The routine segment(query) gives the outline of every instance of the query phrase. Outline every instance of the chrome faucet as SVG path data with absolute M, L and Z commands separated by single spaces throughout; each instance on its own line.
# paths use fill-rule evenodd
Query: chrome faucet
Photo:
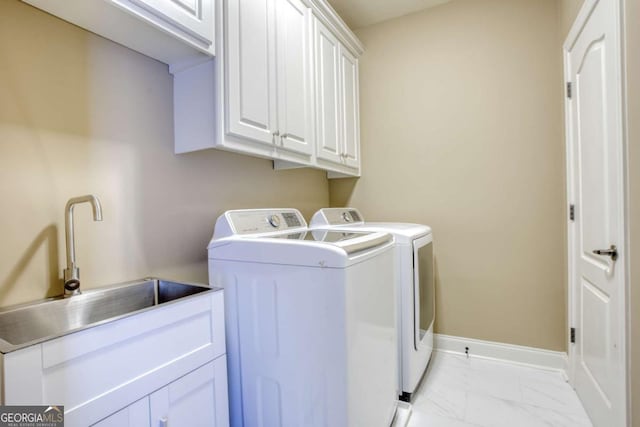
M 67 266 L 63 273 L 64 279 L 64 296 L 70 296 L 75 295 L 80 293 L 80 289 L 79 269 L 76 264 L 75 251 L 73 210 L 76 204 L 88 202 L 92 205 L 93 215 L 94 221 L 102 221 L 102 209 L 99 199 L 94 195 L 83 196 L 72 198 L 67 202 L 65 209 L 65 226 L 66 254 Z

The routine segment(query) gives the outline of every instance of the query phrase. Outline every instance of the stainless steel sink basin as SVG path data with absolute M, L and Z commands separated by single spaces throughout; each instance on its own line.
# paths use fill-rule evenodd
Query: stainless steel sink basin
M 210 292 L 215 289 L 200 285 L 179 283 L 153 278 L 148 278 L 143 280 L 88 290 L 79 295 L 67 298 L 58 297 L 12 307 L 0 309 L 0 352 L 5 353 L 103 323 L 203 292 Z

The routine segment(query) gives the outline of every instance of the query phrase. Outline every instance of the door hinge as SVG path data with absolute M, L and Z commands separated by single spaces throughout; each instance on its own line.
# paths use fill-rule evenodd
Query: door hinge
M 570 341 L 571 343 L 575 343 L 576 341 L 576 329 L 572 327 L 571 329 L 570 327 Z
M 572 99 L 572 82 L 567 82 L 566 85 L 566 95 L 568 99 Z
M 569 218 L 571 221 L 575 221 L 575 205 L 573 204 L 571 204 L 569 208 Z

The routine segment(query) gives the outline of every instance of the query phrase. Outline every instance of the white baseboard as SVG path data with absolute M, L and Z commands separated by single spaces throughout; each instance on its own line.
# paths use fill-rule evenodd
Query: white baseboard
M 438 334 L 434 334 L 434 346 L 436 351 L 460 354 L 464 355 L 467 347 L 470 358 L 474 357 L 504 361 L 529 366 L 562 372 L 566 375 L 568 364 L 568 360 L 567 353 L 516 345 L 452 336 Z

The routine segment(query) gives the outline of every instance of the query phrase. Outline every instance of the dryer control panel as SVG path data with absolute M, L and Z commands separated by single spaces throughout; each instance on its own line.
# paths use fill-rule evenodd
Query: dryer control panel
M 317 212 L 312 219 L 311 223 L 313 227 L 331 225 L 343 225 L 362 224 L 364 220 L 363 220 L 362 216 L 358 210 L 354 208 L 324 208 Z

